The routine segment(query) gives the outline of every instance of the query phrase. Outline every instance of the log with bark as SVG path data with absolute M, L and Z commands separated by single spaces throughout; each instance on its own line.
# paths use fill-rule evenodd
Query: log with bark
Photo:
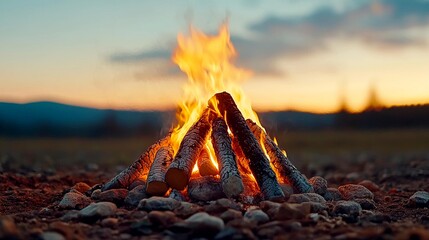
M 210 103 L 213 109 L 213 101 L 217 100 L 217 107 L 224 118 L 225 118 L 228 125 L 234 135 L 237 139 L 243 152 L 246 157 L 250 161 L 249 166 L 256 180 L 265 199 L 275 201 L 284 201 L 284 195 L 277 180 L 276 176 L 273 170 L 271 169 L 269 161 L 262 150 L 257 140 L 247 125 L 245 120 L 238 108 L 231 95 L 225 92 L 215 94 L 215 100 L 211 99 Z
M 102 186 L 102 191 L 105 191 L 111 189 L 124 188 L 128 188 L 131 183 L 138 179 L 145 179 L 148 173 L 156 153 L 160 148 L 169 144 L 170 138 L 170 132 L 168 135 L 151 146 L 142 154 L 139 157 L 132 165 L 125 169 L 109 181 Z
M 246 121 L 249 127 L 260 142 L 263 142 L 265 148 L 269 156 L 270 160 L 272 164 L 279 174 L 278 178 L 284 183 L 289 182 L 292 186 L 295 193 L 303 193 L 314 192 L 313 188 L 307 180 L 291 162 L 278 146 L 268 135 L 264 130 L 251 120 L 247 119 Z
M 211 128 L 210 122 L 209 121 L 210 109 L 207 108 L 197 122 L 188 130 L 180 144 L 179 149 L 173 161 L 170 165 L 167 171 L 166 176 L 166 181 L 168 185 L 174 189 L 183 190 L 187 186 L 194 166 L 201 151 L 204 147 Z
M 146 192 L 153 196 L 164 196 L 167 191 L 168 191 L 169 187 L 165 181 L 165 174 L 173 158 L 173 150 L 171 146 L 167 145 L 160 148 L 156 154 L 153 162 L 149 171 L 146 183 Z
M 205 146 L 201 151 L 197 162 L 200 175 L 203 176 L 207 176 L 211 175 L 213 176 L 218 174 L 220 172 L 219 171 L 213 163 L 211 159 L 208 151 L 209 151 Z
M 234 198 L 239 196 L 243 192 L 244 188 L 243 182 L 237 167 L 236 156 L 232 148 L 231 141 L 227 130 L 228 128 L 223 118 L 218 117 L 213 119 L 212 124 L 212 132 L 211 137 L 216 156 L 218 161 L 222 186 L 223 191 L 228 198 Z

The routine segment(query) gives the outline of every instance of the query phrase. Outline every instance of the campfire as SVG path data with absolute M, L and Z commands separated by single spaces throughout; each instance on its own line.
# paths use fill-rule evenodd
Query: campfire
M 102 186 L 102 191 L 118 188 L 128 188 L 136 181 L 145 181 L 146 191 L 151 196 L 166 196 L 170 194 L 182 194 L 193 198 L 196 192 L 206 191 L 210 195 L 196 200 L 206 200 L 223 197 L 239 199 L 261 195 L 263 199 L 280 202 L 285 200 L 281 184 L 290 185 L 295 193 L 313 192 L 313 188 L 306 179 L 291 162 L 275 141 L 267 134 L 240 85 L 250 72 L 233 65 L 232 60 L 237 54 L 231 42 L 227 26 L 223 24 L 218 35 L 208 36 L 191 27 L 190 37 L 179 35 L 177 48 L 173 55 L 173 60 L 189 78 L 184 87 L 184 96 L 178 107 L 177 120 L 178 124 L 163 138 L 151 146 L 130 166 Z

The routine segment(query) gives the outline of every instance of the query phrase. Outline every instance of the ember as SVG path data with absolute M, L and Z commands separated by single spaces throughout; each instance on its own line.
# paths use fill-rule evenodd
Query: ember
M 249 71 L 237 68 L 231 63 L 236 53 L 234 47 L 230 41 L 227 27 L 223 25 L 218 36 L 208 36 L 192 28 L 190 37 L 178 35 L 178 46 L 173 56 L 173 60 L 188 77 L 188 81 L 184 88 L 184 97 L 180 103 L 177 117 L 178 125 L 164 138 L 153 145 L 133 164 L 103 186 L 102 191 L 115 188 L 127 188 L 136 180 L 146 181 L 146 193 L 155 196 L 165 196 L 171 188 L 194 197 L 199 189 L 206 189 L 208 193 L 203 196 L 204 200 L 222 197 L 235 198 L 254 196 L 262 194 L 263 199 L 282 202 L 285 197 L 279 183 L 286 183 L 291 185 L 296 193 L 312 192 L 313 188 L 265 131 L 242 90 L 240 84 Z

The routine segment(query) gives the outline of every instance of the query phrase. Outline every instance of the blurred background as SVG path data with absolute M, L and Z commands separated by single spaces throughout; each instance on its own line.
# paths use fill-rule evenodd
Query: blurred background
M 344 1 L 340 0 L 316 1 L 126 1 L 0 1 L 0 171 L 18 168 L 44 169 L 77 167 L 108 168 L 121 164 L 127 165 L 174 124 L 176 106 L 181 96 L 186 77 L 171 60 L 178 33 L 188 34 L 190 24 L 205 32 L 215 34 L 222 23 L 228 22 L 232 41 L 238 52 L 236 64 L 251 71 L 252 75 L 242 86 L 271 136 L 276 136 L 281 147 L 286 149 L 293 162 L 310 171 L 315 164 L 331 166 L 338 161 L 383 161 L 387 163 L 397 161 L 429 158 L 429 0 Z

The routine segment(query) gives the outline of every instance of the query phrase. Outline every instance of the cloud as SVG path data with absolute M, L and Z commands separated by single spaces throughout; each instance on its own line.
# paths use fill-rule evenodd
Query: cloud
M 425 35 L 407 35 L 406 30 L 415 27 L 429 26 L 429 1 L 419 0 L 383 0 L 381 1 L 362 1 L 340 11 L 333 6 L 323 6 L 306 15 L 299 17 L 272 15 L 267 16 L 261 20 L 247 26 L 250 33 L 247 37 L 232 34 L 232 41 L 240 55 L 236 62 L 240 66 L 252 70 L 256 76 L 284 76 L 285 70 L 276 65 L 278 60 L 287 57 L 294 57 L 311 54 L 320 51 L 328 50 L 330 40 L 358 40 L 367 45 L 381 49 L 396 49 L 411 46 L 418 46 L 425 45 L 427 40 Z M 170 49 L 159 49 L 137 52 L 114 53 L 108 60 L 117 63 L 148 63 L 164 61 L 165 64 L 161 64 L 165 69 L 158 69 L 156 73 L 164 76 L 179 74 L 178 68 L 172 64 L 165 63 L 170 62 L 172 48 Z

